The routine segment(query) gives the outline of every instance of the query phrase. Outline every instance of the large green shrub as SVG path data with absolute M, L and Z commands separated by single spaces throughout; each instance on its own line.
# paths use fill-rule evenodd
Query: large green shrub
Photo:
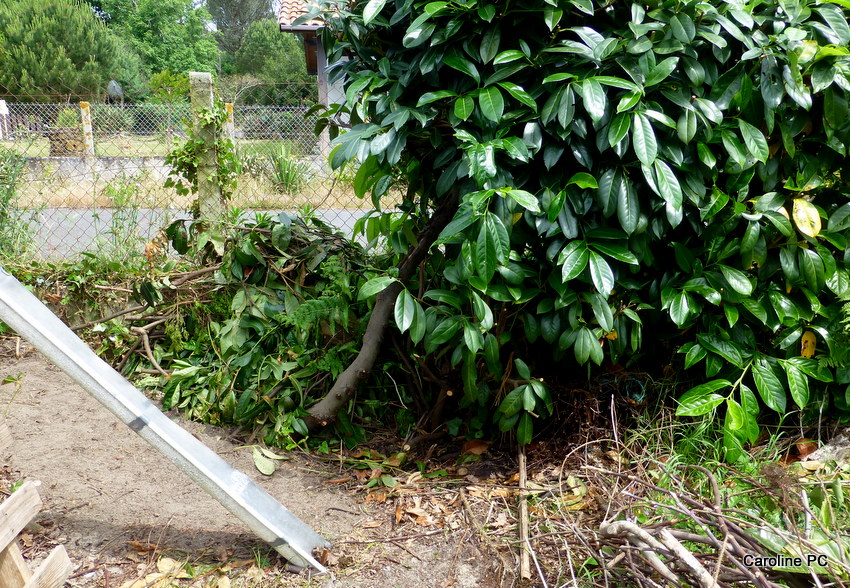
M 702 383 L 680 399 L 679 415 L 699 415 L 725 404 L 725 443 L 731 458 L 758 435 L 757 415 L 764 406 L 780 414 L 828 401 L 847 415 L 843 388 L 821 386 L 833 379 L 832 330 L 839 309 L 835 298 L 849 291 L 845 256 L 850 218 L 845 165 L 850 136 L 847 2 L 605 2 L 590 0 L 446 1 L 372 0 L 327 10 L 324 43 L 336 76 L 343 77 L 351 129 L 338 137 L 333 167 L 357 161 L 356 190 L 379 204 L 394 184 L 405 185 L 403 231 L 376 216 L 363 224 L 370 238 L 382 233 L 401 257 L 418 241 L 413 232 L 460 202 L 421 271 L 406 280 L 393 310 L 397 327 L 409 334 L 417 352 L 456 367 L 464 384 L 461 404 L 489 418 L 493 413 L 503 431 L 516 426 L 521 443 L 530 441 L 534 417 L 547 414 L 552 403 L 541 377 L 581 377 L 580 366 L 613 362 L 659 365 L 680 352 L 678 365 L 705 371 L 686 375 Z M 802 357 L 801 342 L 809 330 L 817 341 L 816 357 Z M 389 276 L 370 282 L 367 295 L 396 281 Z

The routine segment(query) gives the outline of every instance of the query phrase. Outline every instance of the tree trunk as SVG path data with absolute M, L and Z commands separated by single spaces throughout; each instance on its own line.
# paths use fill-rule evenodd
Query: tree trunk
M 369 375 L 378 356 L 385 331 L 393 312 L 395 301 L 407 282 L 426 258 L 429 250 L 441 232 L 452 220 L 458 207 L 458 194 L 453 190 L 428 221 L 419 236 L 419 242 L 398 265 L 398 280 L 377 295 L 374 307 L 365 331 L 361 348 L 357 356 L 338 378 L 329 392 L 323 399 L 309 409 L 309 416 L 306 420 L 308 426 L 311 430 L 325 426 L 335 421 L 337 414 L 354 395 L 358 385 Z

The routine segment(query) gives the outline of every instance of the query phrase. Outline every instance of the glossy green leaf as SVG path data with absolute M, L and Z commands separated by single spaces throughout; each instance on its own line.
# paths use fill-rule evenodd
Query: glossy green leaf
M 639 265 L 638 257 L 628 249 L 626 245 L 621 245 L 614 242 L 600 240 L 592 241 L 591 248 L 609 257 L 628 264 L 635 265 Z
M 764 136 L 759 129 L 742 119 L 738 119 L 738 126 L 748 150 L 755 159 L 764 163 L 768 160 L 769 150 L 767 142 Z
M 687 321 L 690 316 L 693 305 L 693 300 L 687 292 L 678 292 L 671 302 L 669 311 L 671 318 L 677 326 L 682 327 Z
M 458 96 L 455 92 L 445 90 L 439 91 L 426 93 L 421 96 L 417 103 L 417 107 L 429 104 L 436 101 L 446 98 Z
M 818 256 L 816 252 L 810 249 L 798 248 L 798 261 L 800 272 L 808 287 L 814 291 L 819 291 L 824 283 L 824 265 L 822 259 Z
M 431 349 L 435 349 L 436 347 L 444 344 L 453 338 L 461 328 L 461 321 L 456 317 L 449 317 L 438 322 L 433 331 L 426 337 L 426 341 L 430 346 Z
M 506 417 L 516 414 L 523 408 L 523 395 L 525 386 L 521 386 L 508 393 L 499 405 L 499 411 Z
M 416 301 L 406 288 L 401 292 L 396 300 L 394 308 L 394 318 L 399 331 L 403 333 L 411 327 L 414 319 L 416 308 Z
M 368 25 L 380 12 L 386 4 L 388 0 L 369 0 L 366 5 L 363 11 L 363 18 L 364 24 Z
M 586 244 L 582 241 L 575 240 L 569 242 L 560 253 L 556 262 L 561 265 L 562 273 L 562 281 L 566 282 L 573 279 L 582 273 L 587 265 L 589 260 L 589 254 Z
M 694 344 L 686 353 L 684 365 L 686 370 L 703 360 L 706 356 L 707 352 L 704 348 L 697 344 Z
M 448 56 L 443 59 L 443 63 L 448 66 L 469 76 L 474 79 L 476 83 L 480 83 L 480 75 L 476 66 L 469 60 L 459 56 Z
M 731 398 L 727 398 L 726 401 L 727 415 L 727 419 L 726 421 L 730 430 L 736 431 L 742 429 L 745 425 L 747 417 L 741 405 Z
M 741 271 L 724 265 L 719 265 L 720 269 L 724 277 L 732 289 L 745 296 L 748 296 L 752 294 L 754 287 L 747 275 Z
M 679 59 L 678 57 L 670 57 L 663 60 L 651 69 L 646 77 L 645 86 L 649 87 L 658 84 L 666 79 L 677 67 Z
M 613 119 L 608 128 L 608 141 L 610 146 L 615 146 L 627 135 L 631 125 L 631 116 L 625 113 L 618 113 Z
M 474 100 L 468 96 L 464 96 L 457 99 L 454 104 L 454 112 L 457 117 L 465 122 L 470 117 L 474 110 Z
M 523 104 L 532 108 L 536 113 L 537 109 L 537 103 L 522 87 L 516 84 L 508 82 L 500 82 L 497 84 L 510 94 L 514 98 Z
M 714 353 L 720 356 L 737 367 L 743 368 L 743 357 L 740 349 L 736 344 L 730 341 L 726 341 L 715 335 L 705 334 L 698 334 L 697 338 L 701 346 Z
M 488 63 L 494 59 L 498 53 L 501 39 L 500 28 L 498 27 L 492 27 L 482 36 L 479 48 L 479 54 L 482 63 Z
M 588 251 L 588 264 L 590 267 L 591 279 L 598 292 L 605 296 L 609 296 L 614 286 L 614 278 L 612 270 L 606 260 L 600 255 L 593 251 Z
M 382 291 L 397 280 L 395 278 L 387 276 L 379 276 L 369 280 L 363 284 L 358 293 L 358 300 L 363 300 L 371 297 Z
M 417 344 L 424 338 L 427 328 L 427 321 L 425 313 L 421 306 L 416 302 L 414 309 L 414 313 L 413 320 L 410 326 L 410 338 L 413 343 Z
M 561 332 L 561 317 L 559 312 L 550 312 L 540 318 L 540 332 L 543 339 L 550 344 L 557 340 Z
M 538 199 L 537 197 L 527 191 L 515 189 L 509 189 L 504 193 L 525 209 L 535 213 L 541 212 Z
M 601 120 L 605 114 L 607 101 L 605 92 L 599 82 L 592 78 L 583 81 L 580 86 L 585 109 L 594 122 Z
M 676 175 L 670 167 L 662 160 L 656 159 L 653 164 L 657 188 L 662 197 L 673 210 L 680 210 L 682 206 L 682 201 L 683 195 L 681 186 Z
M 640 102 L 643 94 L 639 91 L 633 91 L 624 95 L 620 100 L 617 107 L 617 113 L 625 112 L 631 109 Z
M 613 330 L 614 318 L 610 307 L 605 297 L 598 293 L 591 293 L 589 297 L 595 318 L 602 329 L 606 332 L 610 332 Z
M 683 43 L 689 43 L 693 41 L 696 35 L 696 28 L 692 19 L 686 14 L 681 12 L 674 15 L 670 21 L 670 25 L 674 38 Z
M 682 111 L 682 112 L 677 123 L 677 135 L 684 144 L 688 144 L 695 137 L 697 130 L 697 117 L 695 112 L 689 108 Z
M 654 162 L 657 156 L 658 147 L 654 131 L 650 122 L 644 114 L 638 113 L 634 113 L 631 131 L 633 147 L 638 158 L 643 164 L 649 166 Z
M 476 353 L 484 347 L 484 341 L 481 332 L 477 326 L 468 322 L 463 322 L 463 337 L 464 343 L 469 351 L 472 353 Z
M 765 404 L 773 410 L 781 414 L 785 412 L 786 406 L 786 395 L 785 388 L 772 370 L 768 362 L 764 358 L 760 358 L 753 363 L 752 369 L 752 373 L 756 388 Z
M 678 400 L 679 405 L 676 411 L 676 416 L 699 416 L 708 413 L 720 404 L 726 399 L 715 391 L 731 386 L 731 382 L 723 379 L 717 379 L 701 384 L 690 389 Z
M 521 446 L 527 445 L 532 442 L 533 434 L 533 421 L 531 416 L 528 412 L 524 412 L 520 418 L 517 427 L 517 443 Z
M 583 189 L 595 189 L 599 187 L 597 181 L 591 174 L 584 172 L 578 172 L 571 177 L 567 182 L 566 185 L 576 185 Z
M 577 362 L 582 365 L 586 363 L 596 352 L 596 348 L 600 348 L 599 340 L 595 337 L 592 331 L 586 327 L 580 327 L 574 346 L 574 352 Z
M 499 89 L 493 85 L 481 91 L 479 95 L 479 105 L 483 114 L 486 118 L 495 122 L 499 122 L 502 118 L 504 111 L 504 99 Z
M 500 53 L 495 57 L 493 61 L 494 65 L 498 65 L 512 62 L 517 60 L 526 59 L 526 57 L 521 51 L 515 50 L 507 50 Z
M 800 409 L 804 409 L 808 405 L 810 394 L 808 378 L 801 370 L 792 363 L 786 362 L 781 362 L 785 371 L 788 380 L 791 397 Z

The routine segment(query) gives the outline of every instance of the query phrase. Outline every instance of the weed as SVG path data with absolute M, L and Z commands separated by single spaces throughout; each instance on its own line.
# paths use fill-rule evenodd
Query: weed
M 106 265 L 118 265 L 126 267 L 138 267 L 144 259 L 142 251 L 145 241 L 139 230 L 139 181 L 135 178 L 122 177 L 117 182 L 108 184 L 103 191 L 111 206 L 108 213 L 108 220 L 104 229 L 98 226 L 102 221 L 102 212 L 96 210 L 93 214 L 96 232 L 100 236 L 95 240 L 94 249 L 89 257 Z
M 26 158 L 13 151 L 0 148 L 0 256 L 5 257 L 16 257 L 24 254 L 31 248 L 30 225 L 32 219 L 16 206 L 18 186 L 23 175 Z
M 10 375 L 5 377 L 0 383 L 0 385 L 13 385 L 14 388 L 10 398 L 9 402 L 2 415 L 4 419 L 8 414 L 12 404 L 22 388 L 23 374 L 19 373 L 14 376 Z
M 276 189 L 287 194 L 292 194 L 300 192 L 306 184 L 308 171 L 308 166 L 294 157 L 286 145 L 281 145 L 278 151 L 269 155 L 268 157 L 270 165 L 270 177 L 272 182 Z
M 75 128 L 80 124 L 79 117 L 79 113 L 76 109 L 70 108 L 65 108 L 60 111 L 57 116 L 56 123 L 56 128 Z

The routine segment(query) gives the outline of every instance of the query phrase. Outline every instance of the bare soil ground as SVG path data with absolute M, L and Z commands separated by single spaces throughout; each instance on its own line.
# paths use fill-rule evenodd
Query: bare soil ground
M 180 421 L 182 425 L 240 470 L 251 476 L 304 521 L 334 544 L 328 562 L 332 575 L 314 578 L 285 571 L 285 563 L 234 517 L 60 371 L 33 350 L 12 348 L 0 340 L 0 380 L 15 380 L 0 387 L 0 417 L 5 416 L 16 443 L 0 457 L 0 500 L 21 480 L 39 480 L 44 506 L 38 518 L 19 538 L 32 567 L 56 544 L 64 544 L 76 568 L 68 584 L 73 587 L 134 588 L 145 586 L 311 586 L 390 587 L 429 586 L 494 587 L 514 584 L 515 553 L 482 539 L 470 517 L 486 522 L 490 514 L 465 500 L 462 490 L 453 501 L 433 498 L 434 490 L 421 491 L 414 481 L 395 487 L 392 500 L 337 481 L 347 473 L 332 464 L 292 452 L 273 476 L 262 476 L 253 465 L 252 448 L 237 444 L 224 429 Z

